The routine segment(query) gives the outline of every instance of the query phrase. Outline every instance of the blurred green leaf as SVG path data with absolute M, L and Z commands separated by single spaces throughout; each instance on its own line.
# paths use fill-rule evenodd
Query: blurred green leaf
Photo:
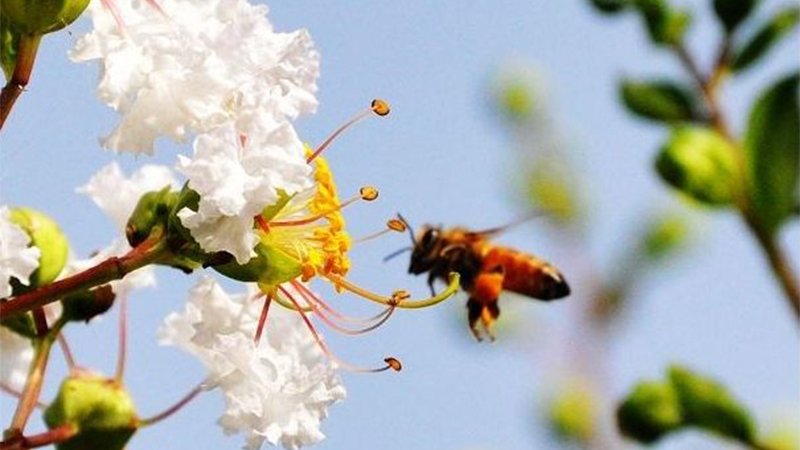
M 548 410 L 548 418 L 551 431 L 561 440 L 583 443 L 589 442 L 595 431 L 597 411 L 593 393 L 586 383 L 577 380 L 566 385 L 550 403 Z
M 607 14 L 613 14 L 621 12 L 630 5 L 630 0 L 590 0 L 591 3 L 597 11 Z
M 744 21 L 753 10 L 758 0 L 714 0 L 713 5 L 715 13 L 726 29 L 730 34 L 740 23 Z
M 734 197 L 734 185 L 736 165 L 734 149 L 728 141 L 713 130 L 697 126 L 681 126 L 675 128 L 669 140 L 662 148 L 656 160 L 656 170 L 664 181 L 688 196 L 704 204 L 714 206 L 726 206 L 732 204 Z
M 523 83 L 509 83 L 503 90 L 501 102 L 501 108 L 507 116 L 515 120 L 523 120 L 528 118 L 533 114 L 535 101 L 534 96 L 529 87 Z
M 17 48 L 19 40 L 19 33 L 11 28 L 8 18 L 4 15 L 0 13 L 0 64 L 2 67 L 6 81 L 10 79 L 13 73 L 16 62 L 17 52 Z
M 577 188 L 576 175 L 569 170 L 549 159 L 542 158 L 537 161 L 529 171 L 527 179 L 528 197 L 536 209 L 546 213 L 550 217 L 563 224 L 574 224 L 580 221 L 584 216 L 583 205 L 580 199 L 580 193 Z
M 674 366 L 669 369 L 669 379 L 678 397 L 685 424 L 695 426 L 710 432 L 736 440 L 746 444 L 752 444 L 755 440 L 755 428 L 753 422 L 745 408 L 731 396 L 727 389 L 712 379 L 693 373 L 684 367 Z
M 671 81 L 662 80 L 650 81 L 636 81 L 628 79 L 623 79 L 620 84 L 619 91 L 623 102 L 629 111 L 640 117 L 654 121 L 673 122 L 686 121 L 692 119 L 695 115 L 695 106 L 693 94 L 685 87 Z
M 645 22 L 646 27 L 652 42 L 658 45 L 673 45 L 682 41 L 686 30 L 691 21 L 691 16 L 688 12 L 675 10 L 664 0 L 633 0 L 635 6 L 642 16 Z
M 618 426 L 623 435 L 645 444 L 653 443 L 666 434 L 677 429 L 682 426 L 682 416 L 679 400 L 671 384 L 659 382 L 643 382 L 636 385 L 634 389 L 618 407 L 616 415 Z
M 795 6 L 785 8 L 774 15 L 771 20 L 762 26 L 745 45 L 735 52 L 732 65 L 733 72 L 740 72 L 750 67 L 768 53 L 768 52 L 783 37 L 788 35 L 797 24 L 800 17 L 800 8 Z
M 642 241 L 642 251 L 645 258 L 651 262 L 659 262 L 674 254 L 686 245 L 690 232 L 690 228 L 684 217 L 673 213 L 674 214 L 663 214 L 651 220 Z
M 749 175 L 751 201 L 762 224 L 770 233 L 778 229 L 782 222 L 793 214 L 798 204 L 798 166 L 800 162 L 800 112 L 798 106 L 798 86 L 800 76 L 796 73 L 780 80 L 766 90 L 756 102 L 750 114 L 744 145 Z

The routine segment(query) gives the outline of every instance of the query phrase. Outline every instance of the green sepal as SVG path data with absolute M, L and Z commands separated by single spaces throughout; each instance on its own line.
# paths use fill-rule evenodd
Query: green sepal
M 716 15 L 723 25 L 728 33 L 732 33 L 750 14 L 759 0 L 714 0 L 713 7 Z
M 27 208 L 11 208 L 11 221 L 22 228 L 27 233 L 31 240 L 31 245 L 40 249 L 39 267 L 31 274 L 29 286 L 25 287 L 15 283 L 15 293 L 19 294 L 21 290 L 27 290 L 50 283 L 56 279 L 62 271 L 66 263 L 69 251 L 69 242 L 55 221 L 41 212 Z
M 30 35 L 43 35 L 63 28 L 75 21 L 83 12 L 91 0 L 0 0 L 0 8 L 12 27 L 22 33 Z
M 800 160 L 800 111 L 798 105 L 798 86 L 800 82 L 800 75 L 795 73 L 780 80 L 766 90 L 756 102 L 750 114 L 744 143 L 744 147 L 748 176 L 748 187 L 751 203 L 761 225 L 770 233 L 775 233 L 783 223 L 798 210 L 798 184 Z
M 765 24 L 739 49 L 734 52 L 733 62 L 731 67 L 734 72 L 740 72 L 752 66 L 769 52 L 783 37 L 788 36 L 795 27 L 800 19 L 800 9 L 796 6 L 791 6 L 783 9 L 777 13 Z
M 671 384 L 660 382 L 642 382 L 637 384 L 633 390 L 618 407 L 616 414 L 617 424 L 622 434 L 639 442 L 647 444 L 652 443 L 669 433 L 680 428 L 683 422 L 681 407 L 677 394 Z
M 685 424 L 698 427 L 710 432 L 748 444 L 755 443 L 755 426 L 750 416 L 743 406 L 731 396 L 727 389 L 712 379 L 693 373 L 684 367 L 672 366 L 669 370 L 669 380 L 677 395 L 680 403 Z
M 54 445 L 59 450 L 122 450 L 141 424 L 132 401 L 124 388 L 117 381 L 86 374 L 80 374 L 66 378 L 63 382 L 56 398 L 45 410 L 44 421 L 50 430 L 63 425 L 70 425 L 76 430 L 76 434 L 68 440 Z
M 275 203 L 264 208 L 261 214 L 267 222 L 275 218 L 283 209 L 297 194 L 288 195 L 283 189 L 277 189 L 278 199 Z
M 159 227 L 164 230 L 168 228 L 170 214 L 175 207 L 179 200 L 179 193 L 172 191 L 170 186 L 166 186 L 160 190 L 148 192 L 143 195 L 139 200 L 127 222 L 126 227 L 126 236 L 131 247 L 136 247 L 147 239 L 152 233 L 154 228 Z
M 255 282 L 273 287 L 292 280 L 300 276 L 302 272 L 302 265 L 299 261 L 285 253 L 276 247 L 259 243 L 254 250 L 256 254 L 248 263 L 241 265 L 233 261 L 226 264 L 212 266 L 216 271 L 232 279 L 245 282 Z
M 622 79 L 619 89 L 621 99 L 629 111 L 642 118 L 655 121 L 672 123 L 676 122 L 689 121 L 696 118 L 696 109 L 695 98 L 692 92 L 686 87 L 674 82 L 666 80 L 642 81 L 636 81 L 628 79 Z
M 695 126 L 681 126 L 675 128 L 669 140 L 662 148 L 655 162 L 656 169 L 663 180 L 689 197 L 709 206 L 729 206 L 734 202 L 736 164 L 735 150 L 727 140 L 711 129 Z

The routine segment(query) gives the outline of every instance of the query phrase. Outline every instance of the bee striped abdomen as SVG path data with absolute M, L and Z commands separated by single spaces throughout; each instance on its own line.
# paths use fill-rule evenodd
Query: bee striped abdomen
M 570 292 L 569 286 L 563 276 L 557 269 L 546 262 L 534 256 L 520 252 L 513 248 L 501 247 L 491 247 L 485 255 L 483 265 L 484 271 L 497 267 L 502 267 L 504 274 L 503 289 L 541 300 L 552 300 L 567 296 Z

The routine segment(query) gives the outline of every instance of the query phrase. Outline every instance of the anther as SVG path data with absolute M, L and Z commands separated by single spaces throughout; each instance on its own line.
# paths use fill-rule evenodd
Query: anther
M 401 232 L 405 232 L 407 228 L 406 227 L 406 226 L 401 220 L 397 219 L 390 219 L 387 223 L 387 228 L 388 228 L 394 231 Z
M 383 360 L 387 363 L 388 367 L 397 372 L 401 371 L 402 370 L 402 366 L 401 361 L 393 357 L 388 357 Z
M 373 201 L 377 199 L 379 195 L 378 191 L 375 187 L 369 186 L 361 187 L 359 191 L 362 200 L 369 201 Z
M 411 294 L 407 290 L 401 289 L 397 289 L 399 290 L 394 291 L 391 296 L 392 301 L 398 303 L 404 300 L 411 298 Z
M 385 100 L 381 99 L 374 99 L 371 104 L 371 108 L 373 112 L 379 116 L 385 116 L 389 114 L 391 110 L 389 104 Z

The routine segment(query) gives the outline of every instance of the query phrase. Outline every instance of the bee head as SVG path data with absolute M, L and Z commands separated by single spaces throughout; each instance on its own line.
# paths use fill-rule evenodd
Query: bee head
M 415 240 L 409 266 L 409 273 L 414 274 L 421 274 L 431 269 L 437 260 L 439 251 L 442 247 L 442 235 L 440 227 L 425 226 L 420 233 L 419 237 Z

